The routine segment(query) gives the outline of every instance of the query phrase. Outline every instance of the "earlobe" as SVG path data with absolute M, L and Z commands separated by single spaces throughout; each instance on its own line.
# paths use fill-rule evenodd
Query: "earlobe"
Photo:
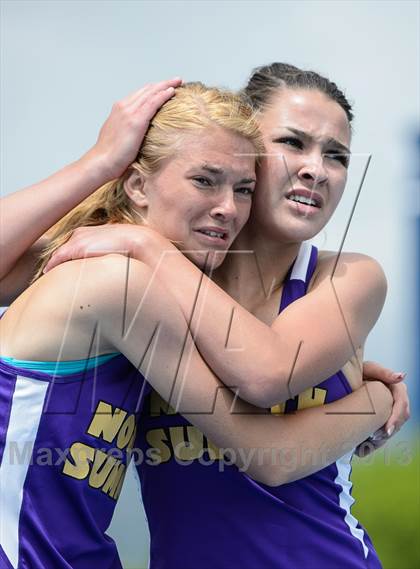
M 136 169 L 131 169 L 127 175 L 125 179 L 123 184 L 124 190 L 132 202 L 137 206 L 141 208 L 148 208 L 148 203 L 147 194 L 145 191 L 145 176 Z

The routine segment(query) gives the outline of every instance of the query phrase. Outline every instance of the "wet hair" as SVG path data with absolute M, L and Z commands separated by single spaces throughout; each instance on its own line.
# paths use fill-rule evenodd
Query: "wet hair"
M 119 223 L 140 224 L 139 217 L 133 209 L 131 200 L 123 189 L 127 174 L 135 170 L 146 176 L 152 174 L 158 170 L 163 160 L 173 155 L 183 142 L 183 134 L 195 130 L 202 130 L 212 127 L 221 127 L 248 140 L 254 146 L 256 159 L 264 149 L 254 111 L 243 95 L 216 88 L 210 88 L 198 82 L 185 84 L 175 90 L 175 95 L 162 106 L 152 120 L 136 159 L 122 176 L 105 184 L 88 197 L 53 226 L 48 233 L 50 239 L 49 243 L 39 256 L 36 272 L 32 282 L 42 276 L 42 271 L 54 251 L 68 240 L 77 227 Z
M 338 104 L 344 110 L 350 125 L 353 119 L 352 106 L 342 91 L 338 88 L 336 84 L 325 77 L 311 70 L 304 70 L 286 63 L 275 62 L 271 64 L 255 68 L 243 92 L 249 101 L 256 110 L 262 110 L 267 106 L 278 91 L 285 88 L 296 89 L 311 89 L 319 91 Z

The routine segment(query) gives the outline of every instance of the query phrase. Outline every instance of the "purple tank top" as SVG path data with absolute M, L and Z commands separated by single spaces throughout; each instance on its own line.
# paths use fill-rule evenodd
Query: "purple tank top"
M 153 391 L 145 402 L 138 444 L 149 459 L 138 465 L 145 508 L 149 523 L 151 538 L 150 569 L 257 569 L 261 568 L 294 569 L 377 569 L 381 566 L 368 535 L 351 513 L 352 504 L 350 474 L 351 453 L 318 472 L 298 481 L 276 487 L 269 487 L 253 480 L 233 465 L 224 464 L 216 447 L 201 433 L 181 416 L 169 408 Z M 304 243 L 284 283 L 280 310 L 305 294 L 317 262 L 316 248 Z M 339 372 L 275 410 L 289 412 L 298 408 L 327 403 L 346 396 L 351 390 L 343 372 Z
M 145 391 L 149 389 L 142 376 L 122 354 L 108 362 L 84 372 L 65 376 L 55 376 L 16 367 L 0 361 L 0 568 L 36 569 L 122 569 L 115 543 L 106 533 L 119 495 L 136 433 L 136 424 Z

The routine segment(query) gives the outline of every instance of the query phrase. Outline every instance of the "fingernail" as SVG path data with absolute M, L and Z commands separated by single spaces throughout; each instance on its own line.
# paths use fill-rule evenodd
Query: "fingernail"
M 404 372 L 395 372 L 397 373 L 393 373 L 393 379 L 404 379 L 406 377 L 406 373 Z
M 390 437 L 393 433 L 395 429 L 395 426 L 392 426 L 387 429 L 387 436 Z

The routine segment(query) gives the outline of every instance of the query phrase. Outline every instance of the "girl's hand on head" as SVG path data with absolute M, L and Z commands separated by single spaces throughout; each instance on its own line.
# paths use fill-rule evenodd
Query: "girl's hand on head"
M 58 265 L 68 261 L 90 257 L 96 257 L 114 253 L 144 261 L 145 253 L 153 249 L 153 255 L 172 247 L 169 241 L 152 229 L 141 225 L 127 224 L 106 224 L 99 226 L 78 227 L 73 231 L 69 240 L 56 250 L 51 256 L 43 271 L 45 273 L 49 271 Z
M 356 454 L 362 458 L 367 456 L 387 443 L 390 438 L 396 434 L 410 417 L 410 404 L 407 389 L 405 383 L 389 384 L 388 387 L 393 398 L 392 412 L 389 418 L 383 427 L 379 429 L 368 439 L 359 445 L 356 450 Z
M 161 106 L 175 94 L 175 88 L 181 85 L 182 81 L 179 77 L 154 84 L 149 84 L 114 104 L 110 115 L 101 128 L 96 144 L 82 159 L 99 161 L 101 167 L 106 173 L 107 181 L 117 178 L 123 174 L 127 168 L 135 159 L 151 120 Z

